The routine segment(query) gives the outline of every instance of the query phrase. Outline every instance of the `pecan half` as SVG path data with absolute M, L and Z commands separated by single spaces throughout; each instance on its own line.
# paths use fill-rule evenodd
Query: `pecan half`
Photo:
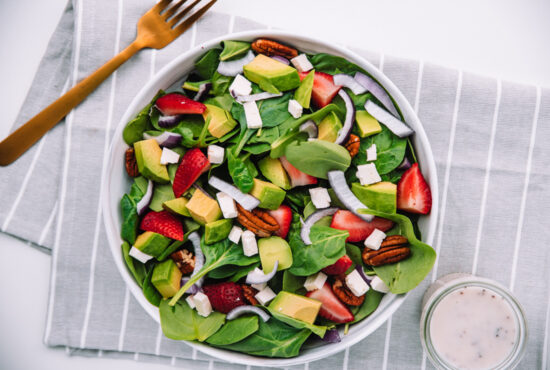
M 174 252 L 170 256 L 184 276 L 192 273 L 195 267 L 195 256 L 189 251 L 184 249 Z
M 126 150 L 125 155 L 125 167 L 127 172 L 130 177 L 136 177 L 140 175 L 138 167 L 134 149 L 131 147 Z
M 352 158 L 356 156 L 359 150 L 360 146 L 360 141 L 359 137 L 353 134 L 350 134 L 350 136 L 348 140 L 345 144 L 345 148 L 347 149 L 350 154 Z
M 332 289 L 335 295 L 343 302 L 348 305 L 353 306 L 358 306 L 362 304 L 365 299 L 365 294 L 360 297 L 355 296 L 351 290 L 346 286 L 345 281 L 345 277 L 341 276 L 336 276 L 334 282 L 332 285 Z
M 255 296 L 258 292 L 259 291 L 249 285 L 243 284 L 241 286 L 245 299 L 249 304 L 253 305 L 257 305 L 260 303 L 256 300 Z
M 236 204 L 238 213 L 237 218 L 239 222 L 243 226 L 255 234 L 260 237 L 267 237 L 271 236 L 271 234 L 279 229 L 279 225 L 275 219 L 267 212 L 259 209 L 255 209 L 251 212 L 246 210 L 240 205 L 238 203 Z
M 286 58 L 291 59 L 298 56 L 298 51 L 291 47 L 285 45 L 273 40 L 267 39 L 256 39 L 251 45 L 251 47 L 255 52 L 269 56 L 281 56 Z
M 378 250 L 374 250 L 367 248 L 364 249 L 362 253 L 362 258 L 365 264 L 372 266 L 379 266 L 391 263 L 396 263 L 410 256 L 410 250 L 407 238 L 399 235 L 392 235 L 385 238 Z

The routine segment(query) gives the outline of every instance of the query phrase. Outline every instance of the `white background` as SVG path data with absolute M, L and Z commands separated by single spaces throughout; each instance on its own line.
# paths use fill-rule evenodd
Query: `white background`
M 250 18 L 262 23 L 350 46 L 355 46 L 404 57 L 423 60 L 517 82 L 550 87 L 550 0 L 463 0 L 457 1 L 433 0 L 401 0 L 397 1 L 363 0 L 220 0 L 213 9 Z M 0 369 L 97 369 L 152 369 L 160 366 L 129 361 L 74 357 L 67 357 L 63 351 L 48 349 L 42 343 L 49 285 L 50 257 L 12 238 L 0 233 Z M 66 0 L 0 0 L 0 104 L 2 115 L 0 122 L 0 139 L 6 136 L 22 104 L 49 39 L 66 4 Z

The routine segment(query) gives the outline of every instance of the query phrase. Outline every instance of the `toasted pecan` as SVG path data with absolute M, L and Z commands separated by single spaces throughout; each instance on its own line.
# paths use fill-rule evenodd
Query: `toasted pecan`
M 249 304 L 253 305 L 257 305 L 260 303 L 256 300 L 255 296 L 258 292 L 259 291 L 249 285 L 243 284 L 241 286 L 245 299 Z
M 333 284 L 332 285 L 332 289 L 335 295 L 343 302 L 348 305 L 353 306 L 358 306 L 362 304 L 365 299 L 365 294 L 359 297 L 355 296 L 351 290 L 346 286 L 345 281 L 345 276 L 336 276 Z
M 263 54 L 267 56 L 281 56 L 286 58 L 291 59 L 298 56 L 298 50 L 273 40 L 260 38 L 254 41 L 251 45 L 252 49 L 259 54 Z
M 241 225 L 245 227 L 251 231 L 255 234 L 260 237 L 266 237 L 271 236 L 271 234 L 279 229 L 279 225 L 275 219 L 267 212 L 259 209 L 255 209 L 251 212 L 246 210 L 240 205 L 237 202 L 237 210 L 238 212 L 237 219 Z
M 364 249 L 362 253 L 362 258 L 365 264 L 372 266 L 379 266 L 391 263 L 395 263 L 405 259 L 410 256 L 411 253 L 407 238 L 399 235 L 392 235 L 385 238 L 378 250 L 374 250 L 367 248 Z
M 134 148 L 131 147 L 126 150 L 125 155 L 125 165 L 126 171 L 130 177 L 136 177 L 140 175 L 135 154 Z
M 357 135 L 351 134 L 350 135 L 348 140 L 345 144 L 345 148 L 349 151 L 351 158 L 355 157 L 358 153 L 360 146 L 360 139 Z
M 176 264 L 179 269 L 184 276 L 190 274 L 194 271 L 195 265 L 195 257 L 189 250 L 184 249 L 175 252 L 170 255 L 170 257 Z

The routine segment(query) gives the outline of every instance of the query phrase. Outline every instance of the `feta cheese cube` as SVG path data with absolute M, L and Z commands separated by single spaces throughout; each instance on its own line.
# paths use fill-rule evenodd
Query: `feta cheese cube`
M 186 299 L 186 301 L 191 309 L 193 309 L 197 306 L 196 305 L 194 301 L 193 295 L 189 295 Z
M 251 286 L 255 289 L 259 291 L 261 291 L 265 288 L 267 287 L 267 283 L 262 283 L 260 284 L 251 284 Z
M 266 286 L 265 288 L 255 295 L 255 297 L 261 305 L 264 305 L 273 299 L 276 295 L 272 290 L 272 289 Z
M 259 110 L 255 101 L 250 101 L 252 102 L 245 102 L 243 105 L 244 110 L 247 123 L 247 127 L 251 129 L 261 128 L 262 126 L 262 120 L 260 115 Z
M 224 148 L 220 146 L 214 145 L 209 145 L 207 151 L 207 155 L 210 162 L 210 163 L 215 164 L 219 164 L 223 162 L 224 158 Z
M 377 250 L 380 248 L 381 244 L 386 237 L 386 234 L 380 230 L 379 229 L 375 229 L 367 238 L 364 242 L 365 247 L 366 247 L 373 250 Z
M 252 91 L 252 86 L 250 81 L 240 74 L 238 74 L 230 86 L 229 89 L 235 96 L 240 96 L 249 95 Z
M 254 255 L 258 253 L 258 249 L 256 240 L 255 235 L 252 231 L 247 230 L 242 233 L 242 241 L 243 251 L 245 255 L 249 257 Z
M 212 311 L 212 307 L 210 302 L 208 298 L 209 297 L 204 294 L 205 293 L 199 292 L 193 296 L 193 300 L 195 304 L 198 314 L 204 317 L 205 317 L 209 316 Z
M 330 206 L 331 200 L 330 196 L 327 189 L 322 187 L 318 187 L 316 188 L 310 188 L 309 191 L 311 198 L 311 200 L 315 207 L 318 209 L 326 208 Z
M 240 240 L 243 233 L 243 230 L 239 227 L 235 225 L 236 226 L 233 226 L 228 236 L 228 239 L 233 242 L 233 243 L 238 244 Z
M 318 273 L 307 277 L 305 282 L 304 285 L 307 291 L 312 291 L 317 290 L 322 288 L 327 279 L 327 275 L 322 272 Z
M 224 218 L 228 219 L 232 218 L 236 218 L 238 213 L 237 212 L 236 205 L 234 199 L 232 198 L 227 194 L 223 192 L 218 192 L 216 195 L 218 202 Z
M 346 282 L 346 286 L 351 290 L 353 294 L 359 297 L 363 295 L 370 289 L 369 286 L 361 276 L 357 270 L 353 270 L 350 274 L 347 275 L 345 280 Z
M 160 164 L 164 165 L 178 163 L 179 161 L 180 155 L 172 150 L 168 148 L 164 147 L 162 151 L 162 152 L 160 160 Z
M 306 54 L 301 54 L 291 59 L 291 62 L 294 66 L 299 72 L 305 72 L 309 71 L 313 69 L 313 65 L 311 63 L 308 59 Z
M 371 288 L 376 291 L 383 293 L 388 293 L 390 290 L 388 286 L 382 281 L 382 279 L 377 276 L 375 276 L 370 282 Z
M 143 263 L 145 263 L 154 257 L 144 253 L 133 245 L 129 252 L 129 255 L 135 259 Z
M 356 176 L 360 181 L 361 185 L 368 185 L 380 182 L 382 180 L 380 176 L 377 171 L 374 163 L 370 163 L 366 164 L 357 166 L 357 171 Z
M 366 153 L 367 157 L 367 161 L 375 161 L 377 158 L 376 144 L 372 144 L 368 149 L 367 147 Z
M 291 99 L 288 104 L 288 110 L 291 115 L 296 119 L 302 116 L 303 110 L 303 108 L 297 100 Z

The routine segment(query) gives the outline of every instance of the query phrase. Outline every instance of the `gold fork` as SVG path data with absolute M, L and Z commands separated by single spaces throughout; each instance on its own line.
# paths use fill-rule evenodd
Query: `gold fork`
M 137 37 L 131 44 L 89 76 L 84 79 L 10 135 L 0 143 L 0 166 L 7 166 L 17 159 L 35 143 L 49 130 L 53 127 L 76 106 L 80 103 L 120 66 L 140 50 L 144 48 L 161 49 L 170 43 L 184 32 L 208 10 L 217 0 L 212 0 L 191 15 L 180 24 L 177 24 L 202 0 L 195 0 L 180 10 L 181 6 L 188 0 L 181 0 L 169 6 L 173 0 L 162 0 L 141 17 L 137 25 Z

